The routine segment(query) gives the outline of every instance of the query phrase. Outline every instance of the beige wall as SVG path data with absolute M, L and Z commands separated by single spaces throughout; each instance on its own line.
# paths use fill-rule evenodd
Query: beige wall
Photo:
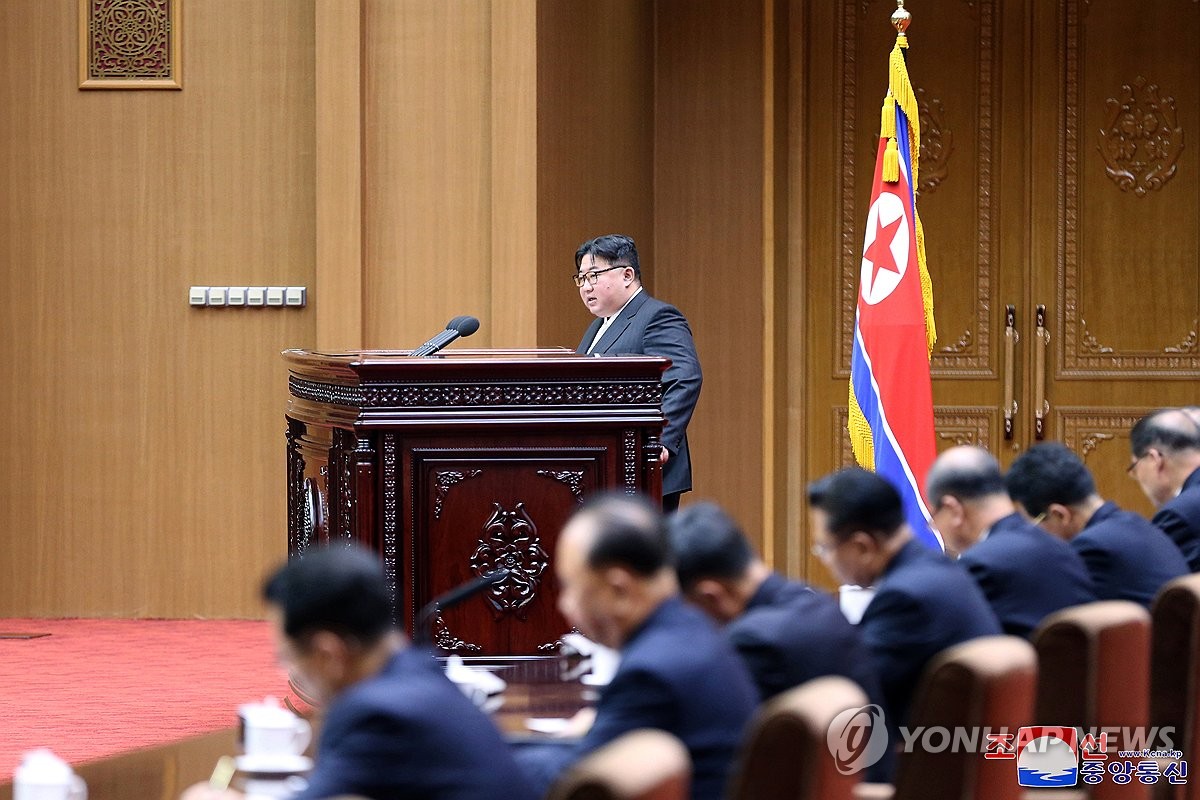
M 0 7 L 0 302 L 0 414 L 7 424 L 0 450 L 0 615 L 240 615 L 258 613 L 255 585 L 265 566 L 285 555 L 282 439 L 285 378 L 277 351 L 312 339 L 312 311 L 192 309 L 186 304 L 188 285 L 310 284 L 313 274 L 313 14 L 311 4 L 288 0 L 210 0 L 186 4 L 184 91 L 80 91 L 77 87 L 77 3 L 73 0 L 11 0 Z
M 589 319 L 567 279 L 574 247 L 589 236 L 621 230 L 639 239 L 651 290 L 682 308 L 693 324 L 707 380 L 692 432 L 698 495 L 726 503 L 758 538 L 778 500 L 761 485 L 774 452 L 765 419 L 777 415 L 766 374 L 775 357 L 767 329 L 772 269 L 771 132 L 781 119 L 770 101 L 772 26 L 762 5 L 734 0 L 559 2 L 555 0 L 196 0 L 185 5 L 183 91 L 80 91 L 76 86 L 76 0 L 6 0 L 0 8 L 0 298 L 0 413 L 9 423 L 0 470 L 0 615 L 256 616 L 258 579 L 285 551 L 283 428 L 287 378 L 277 352 L 286 347 L 410 347 L 462 312 L 483 322 L 472 346 L 574 346 Z M 190 309 L 185 294 L 191 284 L 301 284 L 313 291 L 305 310 Z

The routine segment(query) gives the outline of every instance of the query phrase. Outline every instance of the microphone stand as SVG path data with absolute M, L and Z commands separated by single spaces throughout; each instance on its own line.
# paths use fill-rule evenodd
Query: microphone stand
M 432 642 L 432 622 L 438 613 L 457 604 L 488 587 L 501 582 L 511 573 L 508 569 L 500 568 L 477 577 L 450 590 L 424 606 L 418 613 L 414 622 L 414 643 L 427 644 Z

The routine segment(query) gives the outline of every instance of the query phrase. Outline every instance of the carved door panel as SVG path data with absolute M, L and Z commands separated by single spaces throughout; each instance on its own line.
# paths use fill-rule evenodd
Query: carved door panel
M 965 442 L 988 447 L 1006 464 L 1039 437 L 1062 440 L 1084 456 L 1105 495 L 1145 514 L 1151 508 L 1126 476 L 1129 426 L 1151 407 L 1199 402 L 1200 232 L 1200 172 L 1183 137 L 1200 143 L 1200 3 L 1184 0 L 1149 0 L 1133 4 L 1107 0 L 927 0 L 913 10 L 908 62 L 921 113 L 922 144 L 918 201 L 933 284 L 938 337 L 931 363 L 938 449 Z M 803 133 L 791 156 L 801 161 L 804 178 L 793 221 L 806 264 L 802 307 L 791 311 L 805 320 L 804 469 L 808 480 L 853 462 L 846 433 L 846 397 L 859 270 L 889 52 L 896 35 L 888 23 L 892 0 L 847 0 L 834 4 L 806 4 L 802 13 L 805 94 L 796 114 Z M 803 570 L 815 581 L 829 577 L 816 560 L 806 555 Z
M 482 445 L 467 443 L 452 448 L 410 438 L 406 440 L 402 483 L 412 491 L 406 530 L 415 533 L 397 544 L 400 551 L 411 551 L 397 577 L 400 607 L 406 609 L 406 624 L 415 621 L 415 612 L 431 600 L 484 574 L 503 569 L 509 573 L 503 580 L 433 617 L 429 628 L 435 643 L 444 651 L 470 655 L 537 655 L 557 651 L 558 637 L 571 628 L 557 609 L 558 584 L 551 564 L 558 536 L 573 508 L 598 487 L 608 485 L 614 469 L 603 442 L 594 436 L 567 443 L 531 435 Z
M 1200 314 L 1200 177 L 1195 148 L 1200 142 L 1200 4 L 1186 0 L 1146 0 L 1134 4 L 1106 0 L 1065 0 L 1034 5 L 1030 161 L 1032 217 L 1030 314 L 1045 305 L 1045 338 L 1027 338 L 1033 390 L 1031 411 L 1044 417 L 1042 436 L 1063 441 L 1083 455 L 1096 477 L 1101 493 L 1146 514 L 1151 507 L 1123 470 L 1129 460 L 1128 431 L 1133 422 L 1151 408 L 1200 402 L 1200 348 L 1196 339 Z M 1036 391 L 1044 380 L 1044 398 Z

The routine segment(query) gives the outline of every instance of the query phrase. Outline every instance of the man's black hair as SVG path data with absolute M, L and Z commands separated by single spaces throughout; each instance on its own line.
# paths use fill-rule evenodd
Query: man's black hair
M 586 558 L 587 565 L 594 570 L 610 566 L 621 566 L 640 576 L 649 577 L 672 564 L 664 519 L 661 510 L 640 495 L 608 493 L 600 495 L 586 503 L 578 513 L 589 515 L 594 520 L 595 534 Z
M 754 559 L 754 554 L 741 528 L 727 513 L 714 503 L 702 502 L 688 506 L 668 517 L 668 533 L 676 571 L 681 587 L 686 591 L 703 578 L 736 579 L 742 576 Z
M 940 508 L 943 498 L 950 496 L 962 501 L 970 501 L 994 495 L 1007 495 L 1007 490 L 999 464 L 991 454 L 981 449 L 974 449 L 965 457 L 949 462 L 936 462 L 927 477 L 926 494 L 931 509 Z
M 1094 479 L 1080 458 L 1066 446 L 1057 442 L 1047 442 L 1034 445 L 1014 460 L 1006 476 L 1006 485 L 1011 498 L 1022 505 L 1028 514 L 1035 516 L 1043 514 L 1050 504 L 1074 505 L 1097 493 Z
M 629 236 L 618 234 L 610 234 L 595 238 L 583 243 L 578 249 L 575 255 L 576 273 L 580 270 L 584 257 L 588 255 L 602 259 L 614 266 L 628 266 L 633 269 L 637 280 L 641 280 L 640 262 L 634 240 Z
M 312 549 L 290 560 L 267 579 L 263 589 L 264 600 L 282 610 L 284 631 L 291 640 L 302 641 L 318 631 L 330 631 L 346 639 L 353 639 L 364 645 L 374 644 L 392 627 L 388 588 L 381 563 L 376 556 L 356 546 L 335 545 L 326 548 Z
M 1130 445 L 1133 456 L 1142 458 L 1151 447 L 1156 448 L 1167 454 L 1173 454 L 1183 451 L 1200 449 L 1200 427 L 1190 415 L 1181 409 L 1160 409 L 1150 413 L 1138 421 L 1130 431 Z
M 833 473 L 810 484 L 808 488 L 809 505 L 826 513 L 829 532 L 840 541 L 847 541 L 856 531 L 863 531 L 878 539 L 888 540 L 900 530 L 904 522 L 903 504 L 899 493 L 886 479 L 860 468 L 852 467 Z

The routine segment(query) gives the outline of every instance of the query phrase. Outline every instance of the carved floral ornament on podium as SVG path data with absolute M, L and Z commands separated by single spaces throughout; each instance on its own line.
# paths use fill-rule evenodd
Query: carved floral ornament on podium
M 79 0 L 80 62 L 80 89 L 181 89 L 181 0 Z

